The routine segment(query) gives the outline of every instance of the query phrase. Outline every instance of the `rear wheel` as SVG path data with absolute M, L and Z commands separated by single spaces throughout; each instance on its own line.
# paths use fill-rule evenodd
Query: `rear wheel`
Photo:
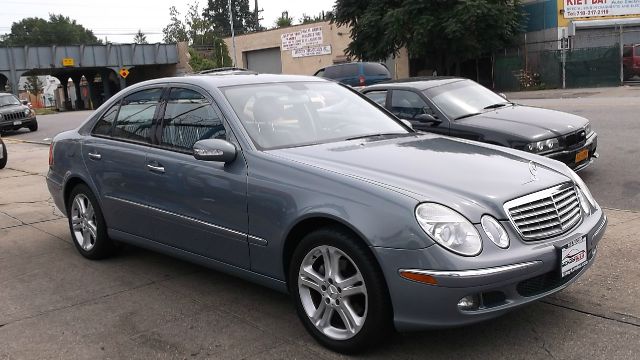
M 79 184 L 72 190 L 68 200 L 68 207 L 67 212 L 69 225 L 74 244 L 82 256 L 91 259 L 100 259 L 105 258 L 113 254 L 116 250 L 116 246 L 112 240 L 107 236 L 106 225 L 102 213 L 97 200 L 89 188 L 83 184 Z
M 2 140 L 0 140 L 0 145 L 2 145 L 2 157 L 0 160 L 0 169 L 4 168 L 6 166 L 7 162 L 7 151 L 6 146 Z
M 335 351 L 347 353 L 359 351 L 378 344 L 391 330 L 391 306 L 383 275 L 368 248 L 352 235 L 339 229 L 327 228 L 318 230 L 306 235 L 294 252 L 289 277 L 290 290 L 294 297 L 299 317 L 310 334 L 321 344 Z

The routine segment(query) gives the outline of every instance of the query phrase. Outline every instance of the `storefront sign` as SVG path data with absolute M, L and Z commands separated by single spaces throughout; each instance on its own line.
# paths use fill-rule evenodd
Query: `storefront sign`
M 564 0 L 564 18 L 600 17 L 607 16 L 636 15 L 640 13 L 640 0 Z
M 290 50 L 313 45 L 321 45 L 323 42 L 322 27 L 313 27 L 309 28 L 305 28 L 298 31 L 289 33 L 285 33 L 281 35 L 281 50 Z
M 313 56 L 326 55 L 331 54 L 331 45 L 322 45 L 320 46 L 312 46 L 303 48 L 293 49 L 292 52 L 292 57 L 295 58 Z

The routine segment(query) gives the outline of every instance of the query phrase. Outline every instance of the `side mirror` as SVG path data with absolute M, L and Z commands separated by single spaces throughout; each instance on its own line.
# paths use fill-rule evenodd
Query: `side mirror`
M 424 123 L 429 123 L 433 125 L 437 125 L 441 123 L 443 121 L 439 119 L 436 119 L 433 115 L 427 114 L 420 114 L 415 117 L 415 120 Z
M 508 100 L 506 94 L 502 93 L 498 93 L 498 95 L 506 100 Z
M 27 100 L 21 99 L 20 101 L 22 105 L 28 105 L 29 103 L 29 101 Z
M 193 147 L 193 155 L 195 159 L 205 161 L 211 161 L 228 163 L 233 161 L 236 158 L 237 152 L 236 146 L 226 140 L 216 139 L 204 139 L 206 140 L 201 140 L 195 143 Z

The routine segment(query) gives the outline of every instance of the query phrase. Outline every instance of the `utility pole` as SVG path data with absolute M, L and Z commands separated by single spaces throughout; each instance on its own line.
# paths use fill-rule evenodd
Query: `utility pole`
M 229 16 L 231 33 L 232 41 L 233 61 L 233 66 L 235 67 L 237 63 L 236 52 L 235 37 L 233 19 L 233 15 L 232 11 L 231 0 L 228 0 L 228 4 Z
M 566 89 L 566 48 L 565 43 L 566 35 L 566 31 L 564 28 L 562 32 L 561 49 L 562 73 L 562 89 Z

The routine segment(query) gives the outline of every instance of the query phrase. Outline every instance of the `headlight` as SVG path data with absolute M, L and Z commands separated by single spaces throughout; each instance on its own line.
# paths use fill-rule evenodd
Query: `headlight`
M 586 185 L 580 177 L 574 171 L 567 167 L 567 172 L 569 176 L 572 180 L 578 187 L 578 196 L 581 202 L 581 206 L 585 209 L 585 204 L 582 203 L 586 200 L 590 206 L 589 211 L 584 211 L 590 214 L 591 212 L 590 210 L 598 207 L 597 203 Z
M 460 255 L 473 256 L 479 254 L 482 248 L 481 239 L 476 229 L 465 217 L 453 210 L 445 206 L 433 203 L 423 203 L 416 208 L 415 215 L 418 222 L 424 231 L 439 244 L 449 250 Z
M 557 138 L 548 139 L 528 144 L 525 146 L 525 150 L 529 152 L 535 153 L 539 153 L 551 151 L 559 148 L 559 142 Z
M 31 112 L 31 110 L 29 109 L 25 109 L 24 113 L 26 116 L 30 116 Z
M 588 136 L 591 132 L 591 125 L 592 124 L 588 123 L 585 128 L 585 134 Z
M 509 247 L 509 239 L 508 235 L 502 225 L 493 217 L 489 215 L 484 215 L 481 219 L 481 225 L 487 236 L 487 237 L 499 247 L 503 249 Z

